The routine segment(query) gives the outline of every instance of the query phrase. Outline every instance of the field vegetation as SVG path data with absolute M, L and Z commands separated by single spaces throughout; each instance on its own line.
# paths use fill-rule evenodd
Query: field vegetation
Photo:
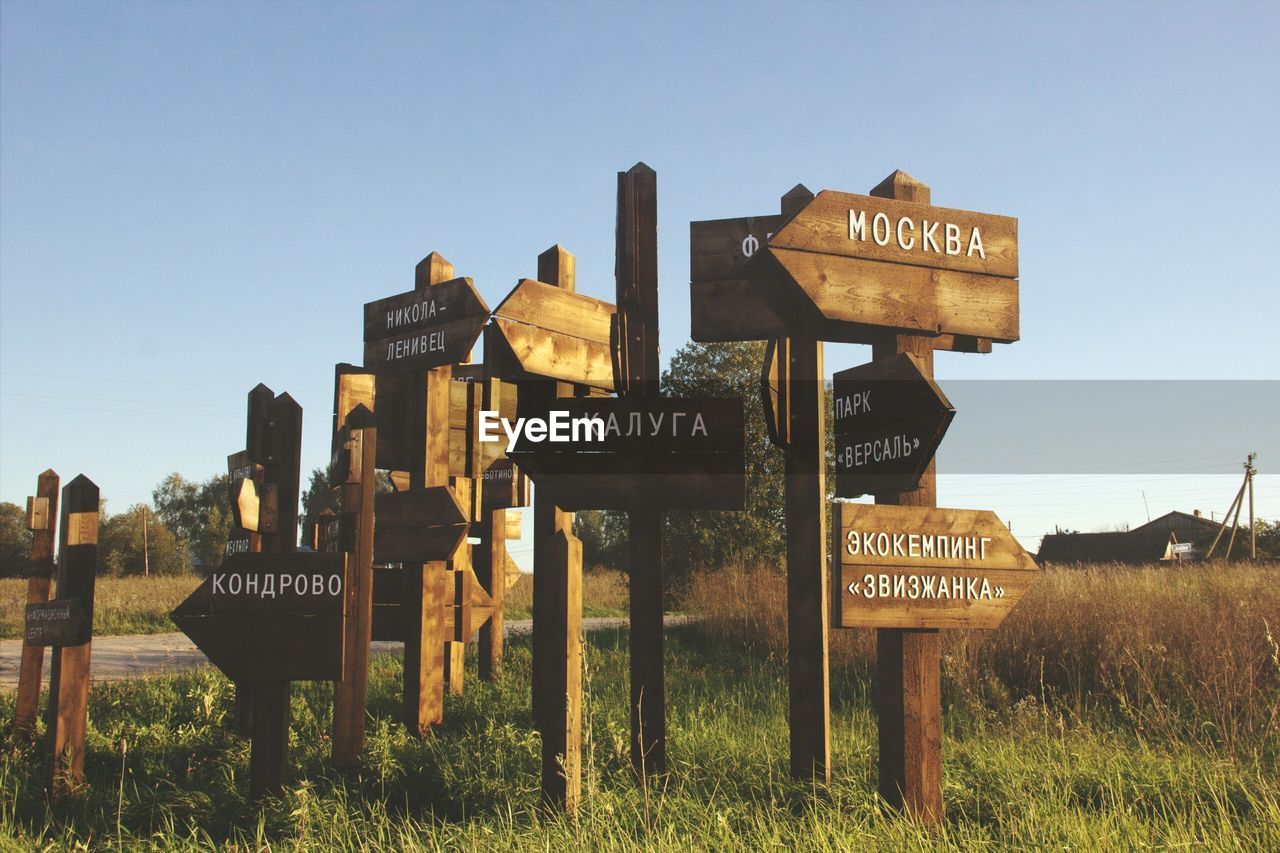
M 368 760 L 360 772 L 342 773 L 327 768 L 331 689 L 323 684 L 294 685 L 289 788 L 282 800 L 259 805 L 245 801 L 248 745 L 230 733 L 231 686 L 214 670 L 93 687 L 85 788 L 69 805 L 48 809 L 40 794 L 38 749 L 6 740 L 0 763 L 0 831 L 14 849 L 97 847 L 365 849 L 439 848 L 487 849 L 906 849 L 983 847 L 1109 849 L 1190 847 L 1280 849 L 1280 783 L 1276 699 L 1280 676 L 1278 567 L 1200 567 L 1167 571 L 1094 567 L 1086 571 L 1051 570 L 1003 628 L 987 634 L 948 633 L 944 661 L 944 743 L 946 822 L 932 834 L 882 811 L 875 798 L 876 739 L 870 632 L 834 632 L 832 685 L 833 783 L 824 787 L 792 782 L 787 775 L 786 682 L 781 575 L 766 568 L 695 577 L 683 602 L 704 620 L 667 631 L 670 772 L 637 783 L 628 764 L 626 631 L 592 633 L 586 655 L 584 807 L 577 822 L 541 815 L 537 809 L 538 739 L 530 720 L 528 638 L 512 641 L 504 677 L 493 686 L 468 679 L 464 696 L 446 698 L 446 723 L 435 737 L 413 740 L 397 722 L 398 662 L 382 655 L 372 665 Z M 12 714 L 12 695 L 0 696 L 0 720 Z

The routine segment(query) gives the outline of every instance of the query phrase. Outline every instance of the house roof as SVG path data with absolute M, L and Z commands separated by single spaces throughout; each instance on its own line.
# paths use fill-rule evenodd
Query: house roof
M 1203 517 L 1175 510 L 1134 528 L 1132 532 L 1151 530 L 1168 530 L 1175 525 L 1184 528 L 1191 527 L 1202 528 L 1204 532 L 1214 532 L 1220 527 L 1220 523 Z
M 1068 533 L 1048 534 L 1043 538 L 1037 558 L 1040 562 L 1061 563 L 1118 562 L 1138 564 L 1170 559 L 1172 554 L 1171 545 L 1177 539 L 1172 532 L 1160 530 L 1093 533 Z

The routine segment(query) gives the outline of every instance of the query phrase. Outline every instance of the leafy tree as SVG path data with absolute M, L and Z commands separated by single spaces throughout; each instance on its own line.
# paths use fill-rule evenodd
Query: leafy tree
M 575 513 L 573 532 L 583 543 L 583 559 L 584 567 L 604 566 L 616 569 L 623 569 L 628 565 L 629 556 L 627 552 L 628 534 L 626 513 L 596 510 L 583 510 Z
M 317 467 L 311 472 L 308 485 L 301 495 L 302 514 L 299 520 L 299 533 L 304 539 L 303 545 L 311 545 L 304 538 L 317 520 L 320 512 L 326 508 L 338 513 L 340 505 L 340 489 L 330 489 L 328 483 L 327 472 L 324 467 Z
M 175 472 L 166 477 L 153 491 L 156 516 L 175 538 L 186 562 L 192 566 L 207 571 L 220 564 L 232 523 L 230 508 L 228 504 L 228 478 L 226 474 L 218 474 L 201 483 L 188 480 Z
M 24 573 L 29 563 L 31 542 L 31 533 L 26 528 L 26 511 L 12 502 L 0 502 L 0 577 L 10 577 L 19 576 Z
M 100 523 L 98 559 L 100 570 L 112 575 L 141 575 L 145 570 L 154 575 L 167 575 L 180 574 L 188 569 L 188 564 L 173 533 L 164 524 L 159 523 L 154 512 L 144 504 L 136 504 L 123 513 L 111 516 L 104 515 Z

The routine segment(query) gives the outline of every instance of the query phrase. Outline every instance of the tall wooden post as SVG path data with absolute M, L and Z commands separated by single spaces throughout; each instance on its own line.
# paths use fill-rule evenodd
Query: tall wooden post
M 478 581 L 493 599 L 494 607 L 490 619 L 479 629 L 478 644 L 478 676 L 485 681 L 495 681 L 501 674 L 503 653 L 504 611 L 506 584 L 505 572 L 506 558 L 505 533 L 506 518 L 505 509 L 488 509 L 481 499 L 480 519 L 475 529 L 480 541 L 473 553 L 474 570 Z M 497 412 L 501 404 L 499 382 L 493 375 L 493 357 L 488 350 L 490 338 L 486 335 L 485 369 L 482 393 L 482 409 Z M 483 482 L 484 472 L 479 471 L 475 475 Z
M 443 651 L 445 639 L 443 614 L 446 603 L 446 561 L 431 561 L 424 563 L 406 565 L 403 606 L 405 637 L 404 660 L 403 711 L 409 731 L 421 736 L 443 721 Z M 448 438 L 449 394 L 452 366 L 444 366 L 406 376 L 409 449 L 409 486 L 411 490 L 449 485 L 449 447 Z M 421 291 L 453 278 L 453 265 L 433 251 L 416 266 L 415 287 Z
M 575 814 L 580 794 L 580 731 L 582 694 L 581 671 L 581 594 L 582 554 L 581 543 L 572 533 L 573 513 L 564 511 L 535 489 L 533 529 L 534 547 L 534 589 L 533 704 L 535 720 L 542 736 L 542 801 L 547 808 Z M 538 257 L 538 280 L 571 291 L 575 289 L 575 256 L 557 244 Z M 531 411 L 546 411 L 556 397 L 573 395 L 571 384 L 548 381 L 532 381 L 521 387 L 520 406 L 531 405 Z
M 295 552 L 298 539 L 298 511 L 301 452 L 302 408 L 288 393 L 274 396 L 269 405 L 266 438 L 267 455 L 264 461 L 264 480 L 277 487 L 277 522 L 275 533 L 262 533 L 262 551 L 266 553 Z M 249 702 L 251 706 L 250 796 L 254 798 L 281 793 L 287 764 L 290 714 L 290 682 L 258 682 L 252 685 Z M 248 443 L 255 456 L 257 440 L 252 434 Z
M 63 799 L 83 781 L 85 739 L 86 729 L 99 514 L 99 488 L 84 475 L 79 475 L 63 489 L 59 524 L 60 544 L 57 590 L 57 598 L 78 600 L 87 619 L 80 636 L 82 644 L 53 647 L 49 701 L 46 712 L 48 755 L 48 793 L 54 802 Z
M 797 778 L 830 782 L 829 664 L 828 659 L 829 612 L 826 519 L 826 426 L 822 342 L 812 338 L 789 338 L 786 348 L 789 443 L 785 451 L 785 496 L 788 609 L 788 646 L 791 773 Z
M 879 724 L 879 792 L 886 802 L 927 824 L 942 820 L 941 763 L 940 637 L 936 629 L 881 629 L 877 629 L 877 680 Z M 873 360 L 880 360 L 905 351 L 918 357 L 929 379 L 933 376 L 933 347 L 928 337 L 888 334 L 873 346 Z M 898 170 L 870 191 L 875 196 L 930 205 L 930 188 Z M 915 491 L 875 495 L 878 504 L 924 507 L 936 507 L 936 463 L 930 462 Z
M 638 163 L 629 170 L 618 174 L 618 192 L 616 236 L 616 298 L 620 319 L 616 345 L 626 354 L 619 362 L 624 375 L 614 379 L 622 396 L 659 396 L 659 342 L 656 173 L 644 163 Z M 642 775 L 666 771 L 662 548 L 663 544 L 663 514 L 659 508 L 629 511 L 630 572 L 629 577 L 631 758 L 634 770 Z
M 778 364 L 772 381 L 777 383 L 776 418 L 770 417 L 779 436 L 776 442 L 784 447 L 787 556 L 790 762 L 793 777 L 830 782 L 829 647 L 830 615 L 828 597 L 826 482 L 826 446 L 827 424 L 822 341 L 815 339 L 793 337 L 774 343 Z M 781 215 L 788 216 L 803 207 L 814 195 L 799 184 L 780 198 Z
M 334 723 L 332 763 L 339 768 L 358 767 L 365 740 L 369 653 L 372 634 L 372 564 L 373 552 L 375 463 L 377 432 L 372 412 L 362 401 L 348 412 L 343 405 L 336 406 L 335 417 L 341 419 L 347 428 L 339 433 L 346 440 L 346 448 L 339 448 L 339 458 L 351 462 L 342 473 L 340 530 L 351 530 L 352 540 L 341 542 L 341 549 L 350 549 L 350 583 L 346 592 L 345 679 L 335 684 Z M 367 387 L 366 402 L 373 403 L 372 375 L 364 374 L 343 374 L 339 372 L 337 383 L 362 381 Z M 339 400 L 355 396 L 338 391 Z
M 29 498 L 28 527 L 33 533 L 31 547 L 26 604 L 39 604 L 49 601 L 58 509 L 59 476 L 50 469 L 39 475 L 36 496 Z M 31 645 L 26 642 L 24 633 L 15 708 L 14 733 L 15 740 L 29 739 L 34 733 L 36 715 L 38 710 L 45 646 Z

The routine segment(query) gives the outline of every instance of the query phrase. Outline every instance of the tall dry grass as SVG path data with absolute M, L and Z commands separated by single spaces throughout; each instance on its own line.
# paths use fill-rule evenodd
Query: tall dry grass
M 161 576 L 99 576 L 95 581 L 94 610 L 94 636 L 121 634 L 172 632 L 177 630 L 167 615 L 200 585 L 202 578 L 193 574 Z M 22 636 L 28 580 L 23 579 L 1 579 L 0 584 L 0 638 L 13 638 Z
M 629 585 L 627 576 L 621 572 L 599 566 L 583 572 L 583 616 L 588 617 L 623 616 L 628 615 Z M 529 619 L 532 613 L 533 579 L 532 574 L 523 574 L 514 586 L 505 593 L 504 610 L 507 619 Z
M 1274 754 L 1280 741 L 1280 565 L 1210 563 L 1161 568 L 1096 565 L 1080 568 L 1048 568 L 1005 622 L 995 631 L 943 631 L 944 694 L 949 702 L 970 702 L 991 710 L 1030 697 L 1059 713 L 1077 717 L 1100 710 L 1124 718 L 1143 734 L 1176 738 L 1244 754 L 1262 749 Z M 767 655 L 786 653 L 785 577 L 775 569 L 734 567 L 692 578 L 683 605 L 704 618 L 703 628 L 713 641 L 749 647 Z M 875 631 L 836 628 L 829 639 L 834 676 L 870 679 L 875 659 Z

